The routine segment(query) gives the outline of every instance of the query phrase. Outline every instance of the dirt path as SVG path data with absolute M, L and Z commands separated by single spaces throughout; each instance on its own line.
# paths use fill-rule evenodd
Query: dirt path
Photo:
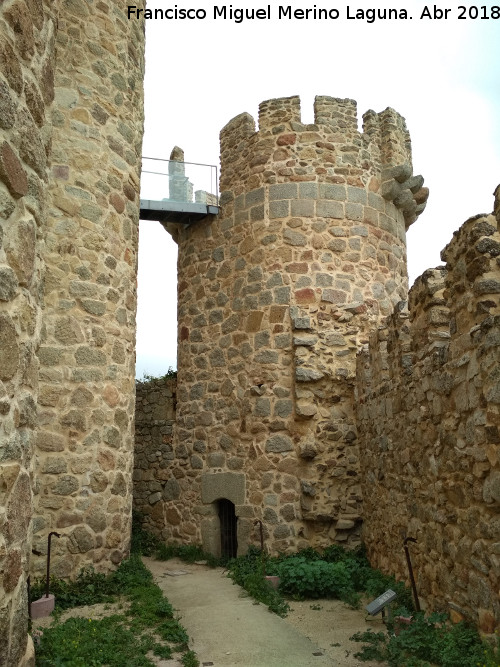
M 192 639 L 191 648 L 197 653 L 201 667 L 343 667 L 381 667 L 382 663 L 361 662 L 352 655 L 359 650 L 360 644 L 348 640 L 351 634 L 371 628 L 376 631 L 385 628 L 380 620 L 366 622 L 364 612 L 350 609 L 337 600 L 322 600 L 291 603 L 292 610 L 285 620 L 271 613 L 262 605 L 256 603 L 228 578 L 222 568 L 211 569 L 204 565 L 184 563 L 176 559 L 162 562 L 144 558 L 144 562 L 152 572 L 156 582 L 179 614 L 182 623 Z

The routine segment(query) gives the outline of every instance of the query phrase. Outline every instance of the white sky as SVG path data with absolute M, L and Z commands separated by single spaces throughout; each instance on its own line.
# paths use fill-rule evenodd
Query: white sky
M 346 3 L 316 1 L 316 7 L 339 8 L 341 15 L 338 21 L 277 20 L 279 2 L 271 2 L 272 19 L 248 21 L 238 24 L 231 20 L 212 19 L 214 5 L 223 6 L 216 0 L 192 0 L 191 4 L 178 0 L 177 7 L 205 8 L 206 20 L 146 20 L 145 134 L 142 155 L 168 159 L 173 145 L 182 146 L 187 162 L 219 164 L 219 131 L 234 116 L 245 111 L 257 119 L 259 102 L 273 97 L 301 95 L 302 122 L 312 122 L 314 95 L 354 98 L 358 104 L 358 119 L 370 108 L 378 112 L 390 105 L 405 117 L 412 138 L 414 174 L 422 173 L 431 192 L 426 210 L 410 230 L 407 238 L 410 285 L 424 270 L 441 264 L 439 253 L 459 226 L 471 215 L 492 211 L 494 189 L 500 182 L 500 19 L 457 20 L 459 3 L 445 2 L 437 7 L 452 9 L 447 20 L 418 19 L 426 3 L 413 0 L 398 2 L 352 2 L 350 12 L 365 7 L 406 9 L 412 20 L 378 20 L 373 23 L 346 19 Z M 176 246 L 158 222 L 140 222 L 137 352 L 137 377 L 147 373 L 160 376 L 176 363 Z M 234 1 L 232 7 L 267 8 L 268 1 Z M 166 0 L 148 0 L 148 9 L 172 7 L 174 3 Z M 303 9 L 315 6 L 309 1 L 282 2 Z

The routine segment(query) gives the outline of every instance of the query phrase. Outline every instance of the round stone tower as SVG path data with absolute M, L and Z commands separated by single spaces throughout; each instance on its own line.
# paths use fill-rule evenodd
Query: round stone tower
M 129 551 L 131 519 L 131 478 L 133 463 L 136 280 L 143 111 L 144 36 L 139 25 L 127 19 L 124 5 L 116 0 L 103 0 L 93 5 L 84 2 L 58 3 L 54 80 L 55 98 L 52 108 L 52 148 L 42 255 L 44 264 L 42 333 L 39 350 L 38 421 L 35 455 L 33 545 L 43 556 L 33 558 L 32 572 L 39 577 L 44 571 L 48 532 L 57 531 L 62 538 L 52 540 L 52 573 L 58 577 L 75 576 L 83 566 L 92 564 L 102 572 L 114 568 Z
M 163 494 L 167 537 L 200 540 L 210 552 L 243 553 L 259 537 L 254 526 L 261 519 L 269 551 L 275 552 L 309 545 L 321 547 L 335 541 L 356 544 L 362 517 L 362 501 L 358 479 L 359 457 L 353 407 L 353 385 L 356 351 L 368 338 L 369 331 L 407 295 L 405 231 L 423 209 L 427 193 L 420 176 L 412 176 L 410 140 L 403 118 L 391 109 L 364 114 L 363 134 L 358 131 L 355 101 L 317 96 L 314 125 L 301 124 L 299 97 L 263 101 L 259 108 L 259 130 L 246 112 L 231 120 L 221 132 L 220 215 L 183 228 L 169 227 L 179 246 L 178 319 L 178 397 L 173 466 Z

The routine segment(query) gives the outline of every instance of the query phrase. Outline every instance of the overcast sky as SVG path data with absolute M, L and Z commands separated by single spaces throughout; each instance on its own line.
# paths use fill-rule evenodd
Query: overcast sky
M 414 173 L 423 175 L 431 193 L 426 210 L 407 235 L 410 285 L 425 269 L 440 265 L 440 250 L 449 242 L 453 233 L 470 215 L 492 211 L 494 189 L 500 182 L 500 19 L 472 18 L 458 19 L 460 5 L 449 1 L 436 7 L 451 9 L 447 19 L 420 19 L 426 3 L 406 0 L 397 3 L 364 1 L 350 4 L 351 16 L 360 8 L 404 8 L 413 20 L 379 20 L 347 19 L 347 4 L 317 1 L 317 8 L 337 8 L 341 16 L 336 20 L 278 20 L 278 2 L 271 3 L 271 19 L 237 22 L 212 17 L 217 0 L 194 0 L 189 4 L 179 0 L 177 7 L 203 9 L 208 17 L 202 20 L 146 20 L 145 134 L 142 155 L 168 159 L 174 144 L 184 148 L 186 162 L 219 164 L 219 131 L 237 114 L 248 111 L 256 120 L 261 100 L 300 94 L 303 122 L 312 122 L 314 95 L 352 98 L 358 102 L 358 119 L 368 108 L 380 112 L 390 105 L 405 117 L 412 140 Z M 137 349 L 137 377 L 147 374 L 160 375 L 176 365 L 176 246 L 159 223 L 141 221 L 139 237 L 139 274 Z M 232 8 L 267 8 L 267 2 L 234 1 Z M 148 9 L 174 7 L 168 0 L 148 0 Z M 290 3 L 293 9 L 313 8 L 315 3 L 306 0 Z M 478 5 L 479 16 L 491 14 L 492 3 Z M 432 15 L 434 4 L 428 5 Z

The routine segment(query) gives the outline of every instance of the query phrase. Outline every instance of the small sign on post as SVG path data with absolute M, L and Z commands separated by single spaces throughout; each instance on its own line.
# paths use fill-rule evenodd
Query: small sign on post
M 389 589 L 374 600 L 365 607 L 366 611 L 371 615 L 375 615 L 381 611 L 391 602 L 398 596 L 393 590 Z

